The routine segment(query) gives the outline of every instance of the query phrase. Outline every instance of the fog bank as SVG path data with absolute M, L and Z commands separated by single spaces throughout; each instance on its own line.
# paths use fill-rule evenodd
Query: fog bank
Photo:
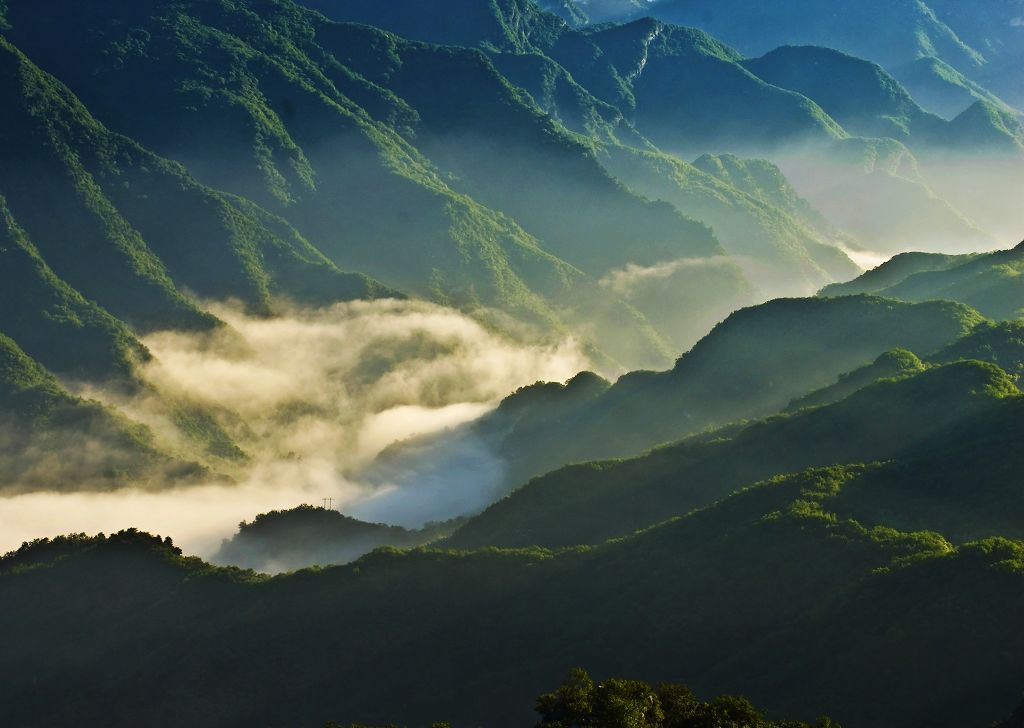
M 15 548 L 27 539 L 71 532 L 108 532 L 134 526 L 173 537 L 187 552 L 209 555 L 244 520 L 262 512 L 330 499 L 343 510 L 365 500 L 375 501 L 374 514 L 383 522 L 391 519 L 378 505 L 393 498 L 374 499 L 388 484 L 361 484 L 358 473 L 384 448 L 399 440 L 460 425 L 485 413 L 516 388 L 539 380 L 563 381 L 589 366 L 579 342 L 528 343 L 511 339 L 458 312 L 424 302 L 389 300 L 340 304 L 321 310 L 291 309 L 271 320 L 248 316 L 237 306 L 222 304 L 208 306 L 229 328 L 210 336 L 163 332 L 144 338 L 155 359 L 140 371 L 151 391 L 129 399 L 91 387 L 80 391 L 151 427 L 163 449 L 179 454 L 191 444 L 175 427 L 169 402 L 186 402 L 210 414 L 225 434 L 249 457 L 234 462 L 208 456 L 203 464 L 235 481 L 145 491 L 131 487 L 102 493 L 34 493 L 0 500 L 0 551 Z M 482 507 L 490 493 L 474 493 L 473 483 L 461 483 L 458 497 L 439 504 L 433 499 L 394 499 L 397 521 L 418 521 L 418 510 L 432 517 L 457 515 L 467 508 Z M 482 450 L 473 456 L 485 463 L 491 455 Z

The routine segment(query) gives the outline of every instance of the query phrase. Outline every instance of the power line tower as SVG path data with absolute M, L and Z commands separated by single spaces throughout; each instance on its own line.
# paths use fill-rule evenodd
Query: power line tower
M 333 509 L 333 503 L 334 499 L 329 497 L 322 499 L 324 509 Z

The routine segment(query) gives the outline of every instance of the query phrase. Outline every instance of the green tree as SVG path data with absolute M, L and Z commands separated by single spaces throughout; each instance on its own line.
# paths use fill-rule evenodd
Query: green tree
M 541 716 L 539 724 L 540 728 L 581 728 L 592 725 L 594 690 L 594 683 L 587 671 L 581 668 L 571 670 L 565 682 L 553 692 L 544 694 L 538 698 L 536 709 Z
M 661 728 L 665 716 L 658 696 L 651 686 L 641 681 L 618 679 L 610 679 L 599 684 L 594 691 L 592 725 L 598 728 Z

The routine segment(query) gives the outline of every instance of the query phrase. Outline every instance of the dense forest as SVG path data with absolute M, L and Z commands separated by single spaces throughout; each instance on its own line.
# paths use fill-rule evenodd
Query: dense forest
M 1017 627 L 1024 605 L 1024 214 L 1024 0 L 794 0 L 753 3 L 718 0 L 0 0 L 0 643 L 0 724 L 16 728 L 71 724 L 123 728 L 474 728 L 1022 728 L 1024 634 Z

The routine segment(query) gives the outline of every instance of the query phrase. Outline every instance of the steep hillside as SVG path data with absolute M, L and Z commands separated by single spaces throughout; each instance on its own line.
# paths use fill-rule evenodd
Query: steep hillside
M 809 218 L 815 218 L 813 210 L 791 208 L 798 201 L 781 199 L 788 182 L 779 187 L 770 180 L 747 175 L 731 177 L 705 156 L 692 165 L 668 154 L 621 147 L 610 147 L 604 150 L 604 163 L 615 175 L 646 196 L 669 201 L 678 208 L 712 225 L 726 250 L 743 269 L 747 276 L 766 296 L 790 294 L 814 285 L 815 281 L 845 279 L 857 268 L 847 256 L 832 244 L 840 235 L 831 236 L 827 223 L 817 227 Z M 770 163 L 750 160 L 746 165 L 771 167 Z
M 669 206 L 648 203 L 629 194 L 602 170 L 587 144 L 569 134 L 503 78 L 482 53 L 458 49 L 441 49 L 408 43 L 390 35 L 350 25 L 324 27 L 317 40 L 348 68 L 394 92 L 418 114 L 415 139 L 418 148 L 442 169 L 456 175 L 458 186 L 486 205 L 509 214 L 545 244 L 546 249 L 593 275 L 630 263 L 646 265 L 687 256 L 702 257 L 721 251 L 707 227 L 678 216 Z
M 157 4 L 124 12 L 125 25 L 109 25 L 110 9 L 91 5 L 57 13 L 40 13 L 37 4 L 10 4 L 8 36 L 77 91 L 101 119 L 186 164 L 203 182 L 244 195 L 285 217 L 336 264 L 368 272 L 402 289 L 471 309 L 491 305 L 548 330 L 589 323 L 601 348 L 627 361 L 632 345 L 638 361 L 659 362 L 667 346 L 628 306 L 610 298 L 577 271 L 603 272 L 608 266 L 719 252 L 712 233 L 668 207 L 640 199 L 607 177 L 587 145 L 558 126 L 504 80 L 479 52 L 412 45 L 371 29 L 339 26 L 283 0 L 264 5 Z M 439 101 L 432 79 L 458 73 L 482 102 L 474 115 L 455 114 L 446 104 L 460 100 L 449 95 Z M 526 150 L 545 159 L 545 165 L 513 164 L 510 159 Z M 565 204 L 541 204 L 542 195 L 552 193 L 550 177 Z M 522 224 L 477 201 L 476 197 L 498 203 Z M 630 341 L 622 343 L 623 321 L 636 320 Z M 431 162 L 410 141 L 430 150 L 440 161 Z M 272 19 L 275 31 L 252 19 Z M 494 122 L 502 123 L 502 135 L 490 132 Z M 96 31 L 87 37 L 77 31 L 84 26 Z M 562 253 L 575 268 L 548 252 Z M 568 234 L 577 227 L 593 235 Z M 59 54 L 50 41 L 62 38 Z
M 320 302 L 390 293 L 363 276 L 342 273 L 287 224 L 246 201 L 201 187 L 179 165 L 163 160 L 99 124 L 68 89 L 33 65 L 23 54 L 0 37 L 0 94 L 4 98 L 1 154 L 5 173 L 0 183 L 11 216 L 23 228 L 47 264 L 71 286 L 124 320 L 145 330 L 161 327 L 208 328 L 216 323 L 179 292 L 180 288 L 208 298 L 238 298 L 256 311 L 269 312 L 272 294 Z
M 148 429 L 115 414 L 96 403 L 72 396 L 41 366 L 22 351 L 12 339 L 0 333 L 0 491 L 7 496 L 29 491 L 103 490 L 122 486 L 129 480 L 141 488 L 173 480 L 185 484 L 210 474 L 196 464 L 173 459 L 158 450 Z
M 747 266 L 744 272 L 756 286 L 769 292 L 798 290 L 825 278 L 840 278 L 853 267 L 825 236 L 809 231 L 772 208 L 752 209 L 743 192 L 700 178 L 697 171 L 676 160 L 656 161 L 636 154 L 657 153 L 645 136 L 658 124 L 671 129 L 673 136 L 653 139 L 671 149 L 680 138 L 683 149 L 704 149 L 704 144 L 728 144 L 749 138 L 756 147 L 762 135 L 794 137 L 818 134 L 820 110 L 805 113 L 813 104 L 764 84 L 738 65 L 736 54 L 704 34 L 648 23 L 578 32 L 529 4 L 464 1 L 462 12 L 442 28 L 432 19 L 438 11 L 431 3 L 392 2 L 386 5 L 357 1 L 314 5 L 338 20 L 372 23 L 416 39 L 481 47 L 508 80 L 526 90 L 543 110 L 575 132 L 589 137 L 598 143 L 598 158 L 614 176 L 648 198 L 668 201 L 681 212 L 711 224 L 727 252 L 753 256 L 764 268 Z M 511 156 L 533 167 L 550 171 L 550 161 L 538 160 L 536 151 L 521 146 L 513 153 L 517 133 L 484 143 L 479 137 L 488 135 L 477 126 L 473 133 L 465 132 L 440 150 L 419 137 L 414 141 L 443 167 L 469 155 L 492 192 L 469 190 L 516 216 L 531 231 L 525 210 L 509 206 L 524 193 L 512 188 L 520 167 L 507 164 Z M 763 121 L 751 126 L 739 108 L 753 93 L 764 109 L 777 108 L 793 122 L 780 120 L 773 132 Z M 537 190 L 537 203 L 543 209 L 547 199 L 565 200 L 565 207 L 594 211 L 594 201 L 572 202 L 564 189 L 550 192 L 550 182 L 541 179 L 518 187 Z M 464 130 L 487 110 L 449 117 L 447 125 Z M 681 98 L 705 95 L 701 83 L 719 89 L 710 103 L 675 103 Z M 637 85 L 647 73 L 665 74 L 671 78 L 642 87 Z M 435 95 L 449 92 L 425 81 L 422 86 Z M 373 69 L 394 67 L 385 61 L 372 63 Z M 457 83 L 459 89 L 478 86 L 477 82 Z M 729 131 L 725 118 L 734 119 L 737 129 Z M 467 167 L 460 162 L 453 167 L 463 176 Z M 605 233 L 587 234 L 586 239 L 600 240 Z M 581 229 L 589 231 L 597 226 L 588 221 Z M 605 214 L 590 214 L 594 220 L 605 220 Z M 504 129 L 509 122 L 503 119 L 494 125 Z M 378 80 L 382 74 L 374 69 L 369 76 Z M 461 110 L 463 99 L 450 106 Z M 682 300 L 676 311 L 689 308 Z
M 126 326 L 94 303 L 90 302 L 56 276 L 12 216 L 4 199 L 0 195 L 0 328 L 18 341 L 22 348 L 53 371 L 74 377 L 101 379 L 115 378 L 131 379 L 135 365 L 147 358 L 149 354 Z
M 546 112 L 557 108 L 537 77 L 523 78 L 521 64 L 508 59 L 546 56 L 598 102 L 614 109 L 640 133 L 666 151 L 683 156 L 725 151 L 774 156 L 812 149 L 797 166 L 798 188 L 838 226 L 855 234 L 859 246 L 872 251 L 924 246 L 931 240 L 936 249 L 992 246 L 993 238 L 986 230 L 1002 232 L 1001 220 L 1013 215 L 1007 197 L 992 215 L 985 216 L 970 192 L 979 185 L 943 185 L 941 196 L 934 191 L 950 171 L 929 168 L 927 175 L 902 176 L 890 171 L 866 177 L 854 167 L 840 164 L 824 170 L 821 157 L 832 157 L 831 144 L 853 133 L 890 136 L 907 141 L 923 153 L 1019 155 L 1015 117 L 974 111 L 953 123 L 923 111 L 892 76 L 873 63 L 823 48 L 784 48 L 766 59 L 745 62 L 742 55 L 705 32 L 647 19 L 577 29 L 531 5 L 463 0 L 466 12 L 442 29 L 434 20 L 439 15 L 432 3 L 391 2 L 385 5 L 354 0 L 317 6 L 337 19 L 377 24 L 421 40 L 477 46 L 501 60 L 498 66 L 520 66 L 517 81 L 545 100 Z M 803 235 L 789 226 L 761 222 L 755 224 L 757 247 L 782 255 L 775 263 L 807 269 L 784 251 Z M 607 121 L 579 124 L 578 95 L 571 96 L 563 115 L 576 131 L 596 130 L 607 140 Z M 667 183 L 644 165 L 643 179 L 624 178 L 632 188 L 651 194 Z M 727 249 L 737 249 L 744 238 L 731 226 L 709 218 Z M 827 255 L 801 245 L 798 253 L 820 266 Z M 869 215 L 846 215 L 850 198 L 861 200 Z M 910 230 L 904 222 L 912 216 L 928 221 L 925 229 Z M 844 116 L 856 129 L 844 129 L 822 106 Z M 608 166 L 616 175 L 635 171 L 635 166 Z M 896 11 L 915 18 L 921 9 L 906 7 Z M 682 206 L 684 213 L 702 215 L 700 206 Z M 645 148 L 643 141 L 626 136 L 618 140 Z M 959 211 L 966 206 L 974 217 L 992 222 L 980 223 Z M 656 3 L 647 9 L 659 14 L 667 3 Z M 775 284 L 770 273 L 761 285 L 770 290 Z M 799 167 L 810 163 L 813 171 L 800 175 Z M 982 173 L 971 158 L 972 174 Z M 612 149 L 613 162 L 624 153 Z M 748 109 L 758 108 L 756 122 Z M 788 160 L 786 174 L 796 162 Z M 672 201 L 670 192 L 658 196 Z M 815 242 L 831 245 L 826 237 Z
M 571 26 L 577 27 L 585 24 L 591 20 L 580 3 L 575 0 L 538 0 L 537 5 L 544 11 L 558 16 Z
M 969 6 L 950 0 L 931 0 L 928 4 L 935 12 L 939 19 L 954 29 L 963 40 L 981 51 L 985 57 L 986 62 L 976 74 L 978 81 L 992 89 L 1020 110 L 1024 108 L 1024 85 L 1019 72 L 1024 55 L 1024 23 L 1019 22 L 1024 15 L 1024 7 L 1019 0 L 1007 0 L 981 3 Z
M 845 136 L 845 132 L 815 104 L 803 96 L 774 87 L 757 78 L 740 65 L 740 55 L 711 36 L 696 30 L 642 19 L 626 25 L 599 28 L 575 38 L 566 38 L 546 51 L 600 98 L 630 111 L 639 130 L 668 151 L 694 153 L 723 148 L 738 151 L 763 151 L 795 142 L 823 142 Z M 760 109 L 756 124 L 747 111 L 754 105 Z
M 836 237 L 841 237 L 841 233 L 831 226 L 825 218 L 806 200 L 800 197 L 778 166 L 765 159 L 742 159 L 730 154 L 718 155 L 704 154 L 692 163 L 695 167 L 707 173 L 766 204 L 775 206 L 818 231 Z
M 572 18 L 581 14 L 585 16 L 586 22 L 597 23 L 622 20 L 642 15 L 648 4 L 645 0 L 566 0 L 566 4 L 571 6 Z M 559 12 L 557 0 L 542 0 L 538 4 L 544 9 L 566 18 L 566 11 Z
M 599 142 L 647 148 L 651 145 L 626 118 L 621 110 L 597 98 L 577 82 L 567 70 L 547 56 L 539 52 L 521 53 L 491 51 L 487 55 L 497 70 L 512 84 L 526 91 L 540 109 L 571 131 Z
M 922 57 L 906 65 L 891 70 L 892 74 L 911 94 L 916 102 L 920 104 L 923 108 L 944 118 L 953 119 L 978 100 L 986 101 L 1009 111 L 1014 111 L 1007 103 L 991 92 L 936 57 Z
M 3 156 L 1 190 L 11 213 L 28 233 L 53 270 L 66 281 L 120 317 L 142 326 L 208 327 L 214 323 L 176 290 L 163 264 L 98 187 L 96 180 L 82 162 L 76 143 L 93 154 L 113 152 L 104 148 L 106 130 L 95 123 L 66 91 L 40 71 L 4 39 L 0 38 L 0 94 L 4 99 L 0 152 Z

